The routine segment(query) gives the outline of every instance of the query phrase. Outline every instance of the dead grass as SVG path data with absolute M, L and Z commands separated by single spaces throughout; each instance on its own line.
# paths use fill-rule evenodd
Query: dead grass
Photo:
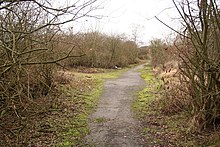
M 60 71 L 55 75 L 55 79 L 54 83 L 53 92 L 46 96 L 44 96 L 34 99 L 24 99 L 20 102 L 22 106 L 18 105 L 14 100 L 14 107 L 10 107 L 4 111 L 1 110 L 0 119 L 0 144 L 3 146 L 84 146 L 83 139 L 85 135 L 89 133 L 87 124 L 89 115 L 95 106 L 102 88 L 103 78 L 113 78 L 118 76 L 123 70 L 118 70 L 114 72 L 111 72 L 103 70 L 104 72 L 100 73 L 90 74 L 92 72 L 86 73 L 81 73 L 70 71 Z
M 218 146 L 220 141 L 220 128 L 216 129 L 215 131 L 211 129 L 207 129 L 201 132 L 191 132 L 189 128 L 190 128 L 190 114 L 183 110 L 182 104 L 183 104 L 182 100 L 184 100 L 184 95 L 181 96 L 179 93 L 173 93 L 173 95 L 168 97 L 165 93 L 164 88 L 158 88 L 159 83 L 161 83 L 159 79 L 154 77 L 152 69 L 147 66 L 142 72 L 142 76 L 147 82 L 147 87 L 143 91 L 139 93 L 139 98 L 134 102 L 135 112 L 140 120 L 142 125 L 140 129 L 144 140 L 146 141 L 146 145 L 151 146 Z M 182 83 L 178 85 L 184 86 Z M 176 92 L 171 90 L 170 90 L 170 92 Z M 177 99 L 178 95 L 180 97 Z
M 100 68 L 92 68 L 80 66 L 80 67 L 75 68 L 75 71 L 82 73 L 102 73 L 106 72 L 106 69 Z
M 98 95 L 99 87 L 96 86 L 99 81 L 78 76 L 74 76 L 74 74 L 70 72 L 59 72 L 56 78 L 56 85 L 54 91 L 48 96 L 41 97 L 36 99 L 22 99 L 21 106 L 15 103 L 13 108 L 9 108 L 1 114 L 0 135 L 0 143 L 6 146 L 48 146 L 65 143 L 66 138 L 64 137 L 67 132 L 74 131 L 72 136 L 76 139 L 71 139 L 73 144 L 77 144 L 77 140 L 86 133 L 86 129 L 81 132 L 74 130 L 81 125 L 86 125 L 84 120 L 83 120 L 87 113 L 90 108 L 87 108 L 87 106 L 92 108 L 94 105 Z M 78 122 L 81 123 L 77 125 Z

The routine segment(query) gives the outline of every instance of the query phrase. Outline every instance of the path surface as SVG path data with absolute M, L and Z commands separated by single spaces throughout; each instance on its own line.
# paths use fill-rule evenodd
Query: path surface
M 96 111 L 91 115 L 91 123 L 89 124 L 91 132 L 91 134 L 86 137 L 87 142 L 97 147 L 139 147 L 144 146 L 137 130 L 138 126 L 139 126 L 139 122 L 133 118 L 132 110 L 131 109 L 131 105 L 132 101 L 136 95 L 134 94 L 139 90 L 141 90 L 145 84 L 144 80 L 140 76 L 139 69 L 143 68 L 143 64 L 130 70 L 123 74 L 120 78 L 106 81 L 104 87 L 104 91 L 102 95 Z

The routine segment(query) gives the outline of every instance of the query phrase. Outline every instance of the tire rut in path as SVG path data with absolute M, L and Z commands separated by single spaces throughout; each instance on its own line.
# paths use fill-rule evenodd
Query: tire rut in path
M 131 69 L 116 79 L 111 80 L 107 80 L 104 85 L 104 90 L 99 102 L 96 110 L 91 116 L 91 121 L 89 125 L 91 131 L 89 135 L 85 138 L 88 144 L 92 144 L 97 147 L 136 147 L 143 146 L 143 142 L 137 130 L 138 126 L 139 126 L 139 122 L 133 118 L 131 107 L 132 100 L 134 99 L 136 91 L 141 90 L 145 84 L 144 80 L 140 76 L 139 69 L 143 68 L 143 65 L 140 65 L 132 69 Z

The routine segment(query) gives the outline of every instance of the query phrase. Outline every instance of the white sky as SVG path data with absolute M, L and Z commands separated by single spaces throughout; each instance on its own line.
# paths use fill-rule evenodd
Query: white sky
M 121 34 L 123 33 L 127 35 L 131 35 L 132 31 L 132 25 L 138 25 L 144 27 L 140 27 L 140 31 L 139 38 L 140 41 L 144 42 L 144 44 L 148 44 L 150 40 L 157 38 L 164 38 L 168 36 L 172 31 L 162 24 L 157 20 L 153 18 L 155 15 L 163 21 L 176 29 L 178 25 L 178 21 L 171 18 L 176 18 L 178 13 L 174 7 L 172 0 L 104 0 L 104 9 L 102 10 L 94 11 L 94 13 L 100 13 L 106 17 L 102 19 L 94 21 L 89 19 L 83 23 L 82 29 L 98 31 L 110 34 Z

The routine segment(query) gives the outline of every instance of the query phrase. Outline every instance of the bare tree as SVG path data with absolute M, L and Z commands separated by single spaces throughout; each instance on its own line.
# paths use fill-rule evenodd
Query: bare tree
M 52 39 L 55 34 L 60 31 L 60 26 L 63 24 L 74 21 L 85 16 L 90 17 L 89 13 L 98 8 L 90 6 L 96 2 L 96 0 L 90 0 L 82 2 L 83 1 L 76 1 L 71 5 L 66 7 L 60 8 L 53 8 L 49 2 L 50 1 L 39 1 L 31 0 L 29 1 L 13 1 L 7 2 L 3 1 L 1 4 L 1 28 L 2 39 L 1 42 L 2 52 L 4 49 L 6 53 L 10 52 L 11 60 L 4 63 L 0 68 L 5 68 L 1 74 L 2 74 L 12 67 L 12 65 L 16 63 L 16 57 L 33 53 L 41 51 L 45 51 L 50 48 L 44 47 L 37 47 L 36 44 L 48 44 Z M 18 63 L 22 65 L 44 64 L 51 63 L 55 63 L 70 56 L 69 52 L 65 57 L 61 57 L 61 58 L 50 61 L 30 62 L 24 62 Z M 19 47 L 15 45 L 22 44 L 22 41 L 27 41 L 28 39 L 29 43 L 27 47 Z M 67 19 L 63 19 L 66 15 Z
M 219 51 L 220 39 L 219 37 L 220 33 L 220 15 L 219 0 L 199 0 L 195 1 L 191 0 L 186 0 L 179 2 L 173 1 L 182 19 L 182 23 L 185 28 L 184 35 L 182 35 L 182 41 L 181 48 L 177 46 L 180 52 L 180 56 L 182 60 L 182 64 L 180 68 L 184 82 L 188 84 L 189 86 L 187 91 L 191 98 L 191 104 L 193 118 L 192 121 L 194 127 L 201 129 L 209 125 L 216 125 L 217 121 L 216 120 L 220 118 L 220 113 L 219 109 L 220 105 L 220 49 Z
M 61 36 L 62 32 L 62 25 L 75 21 L 84 17 L 97 17 L 89 15 L 91 12 L 99 8 L 98 0 L 75 0 L 65 4 L 65 6 L 57 6 L 53 1 L 45 0 L 1 0 L 0 3 L 0 109 L 1 119 L 3 120 L 6 110 L 14 113 L 7 113 L 7 115 L 11 114 L 17 117 L 18 120 L 22 118 L 21 113 L 25 114 L 29 107 L 28 102 L 32 102 L 39 97 L 47 95 L 53 87 L 54 64 L 59 64 L 63 60 L 72 57 L 80 57 L 84 54 L 73 54 L 73 52 L 75 45 L 68 46 L 68 48 L 58 48 L 60 41 L 58 36 Z M 1 130 L 5 128 L 6 122 L 1 121 L 0 126 Z M 10 135 L 5 134 L 5 138 L 10 138 Z M 13 132 L 11 133 L 13 134 L 19 135 Z
M 132 24 L 131 27 L 132 35 L 132 39 L 134 42 L 138 44 L 139 43 L 141 43 L 140 40 L 141 35 L 144 35 L 142 34 L 143 32 L 144 26 L 143 26 L 139 24 Z
M 4 131 L 3 135 L 0 138 L 0 142 L 7 146 L 25 146 L 24 142 L 34 136 L 23 137 L 27 134 L 23 133 L 24 127 L 26 130 L 26 125 L 33 116 L 34 111 L 30 111 L 32 106 L 37 105 L 35 100 L 47 95 L 53 87 L 54 64 L 59 65 L 62 60 L 72 57 L 74 58 L 83 56 L 85 52 L 81 52 L 82 50 L 88 53 L 86 57 L 78 59 L 79 62 L 86 61 L 81 65 L 99 66 L 103 65 L 109 67 L 115 64 L 127 65 L 127 63 L 131 63 L 136 54 L 132 54 L 131 50 L 122 53 L 124 49 L 137 47 L 135 43 L 125 43 L 125 41 L 118 37 L 107 37 L 98 33 L 84 34 L 79 35 L 80 39 L 71 42 L 74 36 L 69 36 L 62 32 L 62 27 L 67 23 L 73 22 L 85 17 L 98 17 L 91 15 L 91 11 L 97 10 L 100 4 L 96 5 L 97 0 L 71 0 L 72 4 L 62 7 L 56 7 L 53 1 L 45 0 L 5 0 L 0 2 L 0 116 L 1 120 L 0 125 L 0 130 Z M 13 122 L 7 121 L 1 121 L 11 117 Z M 129 54 L 133 56 L 127 61 L 126 55 Z M 13 130 L 7 128 L 7 126 L 12 126 Z M 123 42 L 127 46 L 125 47 L 122 46 Z M 33 132 L 32 128 L 30 129 L 29 133 Z M 66 36 L 69 40 L 64 40 Z M 28 102 L 33 102 L 31 106 Z M 111 53 L 111 57 L 109 57 L 109 52 Z M 106 52 L 102 53 L 104 49 Z M 106 65 L 110 62 L 110 65 Z M 14 142 L 10 140 L 15 140 Z

